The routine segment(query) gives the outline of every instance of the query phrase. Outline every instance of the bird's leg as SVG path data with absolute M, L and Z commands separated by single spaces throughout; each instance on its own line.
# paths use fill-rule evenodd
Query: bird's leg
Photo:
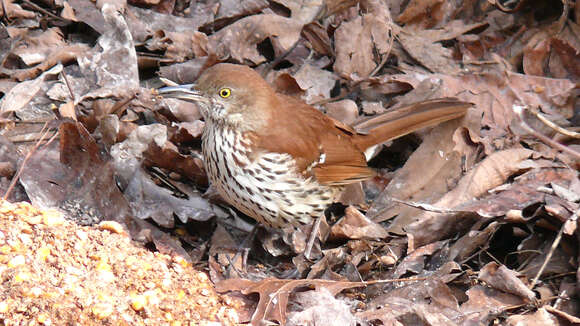
M 227 256 L 228 258 L 229 265 L 227 269 L 226 274 L 229 278 L 232 268 L 240 277 L 242 272 L 237 270 L 234 264 L 240 256 L 242 252 L 244 253 L 241 264 L 244 274 L 247 270 L 247 261 L 249 249 L 247 246 L 252 242 L 256 235 L 259 225 L 260 224 L 255 224 L 252 229 L 244 239 L 238 246 L 236 249 L 236 253 L 230 260 L 230 256 Z

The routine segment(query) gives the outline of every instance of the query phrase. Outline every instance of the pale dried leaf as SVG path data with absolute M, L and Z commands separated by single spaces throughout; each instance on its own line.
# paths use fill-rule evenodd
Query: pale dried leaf
M 255 64 L 263 63 L 266 59 L 257 51 L 257 44 L 268 38 L 271 40 L 277 55 L 289 50 L 299 39 L 302 28 L 302 24 L 291 19 L 271 14 L 262 14 L 244 18 L 226 27 L 209 37 L 208 51 L 215 54 L 218 58 L 225 60 L 230 57 L 240 63 L 249 62 Z
M 63 67 L 60 63 L 49 70 L 43 73 L 38 77 L 36 79 L 19 83 L 14 87 L 2 98 L 0 108 L 0 114 L 5 114 L 8 112 L 14 112 L 18 115 L 21 110 L 34 98 L 41 88 L 45 79 L 49 76 L 58 74 L 62 71 Z M 21 113 L 26 114 L 26 111 Z
M 331 295 L 335 295 L 345 289 L 364 286 L 362 282 L 349 282 L 322 280 L 318 279 L 310 280 L 282 280 L 269 278 L 258 282 L 242 279 L 230 279 L 222 281 L 216 284 L 216 291 L 220 292 L 235 291 L 240 291 L 244 294 L 258 293 L 260 297 L 258 305 L 252 317 L 252 324 L 257 324 L 265 320 L 275 320 L 283 324 L 285 323 L 288 300 L 291 293 L 300 287 L 313 286 L 317 289 L 324 288 L 329 291 Z
M 517 273 L 509 269 L 503 265 L 499 265 L 495 262 L 491 262 L 486 265 L 479 271 L 478 278 L 487 283 L 487 285 L 499 290 L 512 294 L 517 295 L 530 302 L 535 301 L 535 293 L 528 288 L 518 277 Z
M 374 222 L 369 219 L 355 208 L 350 206 L 345 209 L 345 216 L 332 226 L 331 231 L 331 238 L 348 239 L 374 239 L 385 238 L 388 236 L 388 232 L 379 224 Z
M 502 184 L 513 174 L 521 170 L 519 163 L 529 157 L 533 152 L 526 149 L 511 149 L 494 153 L 479 164 L 462 178 L 454 189 L 447 193 L 433 204 L 435 207 L 453 208 L 484 194 L 490 189 L 494 188 Z M 414 236 L 415 246 L 418 246 L 438 240 L 469 227 L 473 223 L 473 219 L 468 218 L 462 214 L 441 214 L 429 212 L 423 212 L 415 216 L 416 221 L 408 225 L 405 230 Z

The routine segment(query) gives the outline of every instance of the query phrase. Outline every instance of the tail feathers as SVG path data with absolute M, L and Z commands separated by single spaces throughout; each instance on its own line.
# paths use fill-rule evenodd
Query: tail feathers
M 353 141 L 359 150 L 364 151 L 370 147 L 408 134 L 423 128 L 436 125 L 446 121 L 461 117 L 466 114 L 468 108 L 473 107 L 472 103 L 460 101 L 454 98 L 442 98 L 417 103 L 406 106 L 390 111 L 368 120 L 354 125 L 354 129 L 359 133 L 353 137 Z

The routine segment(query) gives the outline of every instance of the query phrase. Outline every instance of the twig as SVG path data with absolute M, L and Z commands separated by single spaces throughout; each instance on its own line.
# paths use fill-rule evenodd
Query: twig
M 304 253 L 304 257 L 309 260 L 310 260 L 310 256 L 314 242 L 320 228 L 321 219 L 325 216 L 323 215 L 317 219 L 316 220 L 313 225 L 310 234 Z
M 110 110 L 110 114 L 115 114 L 120 117 L 124 112 L 126 109 L 126 105 L 131 102 L 131 101 L 137 97 L 137 94 L 133 93 L 132 95 L 116 103 L 115 104 Z
M 564 128 L 559 126 L 555 123 L 547 118 L 541 113 L 540 113 L 538 109 L 535 109 L 529 108 L 528 111 L 535 115 L 537 118 L 547 126 L 560 133 L 573 138 L 577 138 L 580 139 L 580 133 L 568 130 Z
M 43 136 L 43 132 L 37 132 L 39 133 L 35 133 L 16 135 L 7 137 L 11 142 L 15 144 L 28 143 L 34 143 L 38 141 Z M 52 137 L 51 131 L 46 131 L 51 135 L 48 137 Z M 58 131 L 54 131 L 55 135 Z
M 447 214 L 454 213 L 473 213 L 470 211 L 465 211 L 439 207 L 429 204 L 425 203 L 410 201 L 406 201 L 402 200 L 392 197 L 388 198 L 397 203 L 403 204 L 412 207 L 426 211 L 438 213 L 443 213 Z
M 72 23 L 72 21 L 63 18 L 58 16 L 47 10 L 43 8 L 28 0 L 24 0 L 23 3 L 40 12 L 56 20 L 57 20 L 68 23 Z
M 42 135 L 35 145 L 27 154 L 20 166 L 17 173 L 13 177 L 10 184 L 5 193 L 2 199 L 6 200 L 15 186 L 16 183 L 19 179 L 22 172 L 28 161 L 32 155 L 39 147 L 48 133 L 49 131 L 44 129 L 46 129 L 50 121 L 47 121 L 41 130 Z M 51 142 L 58 133 L 57 133 L 48 141 Z
M 567 290 L 563 290 L 558 296 L 558 297 L 552 305 L 554 308 L 558 309 L 558 308 L 563 300 L 563 298 L 568 297 L 568 295 Z
M 75 97 L 73 92 L 66 74 L 64 70 L 64 68 L 61 72 L 61 76 L 62 76 L 64 80 L 70 95 L 73 102 L 74 104 L 75 100 Z
M 538 132 L 529 126 L 525 121 L 523 116 L 523 112 L 524 106 L 514 105 L 513 104 L 512 109 L 520 119 L 520 126 L 532 135 L 548 145 L 558 149 L 571 155 L 578 160 L 580 160 L 580 153 L 575 151 L 570 148 L 559 143 L 554 141 L 548 137 Z
M 547 255 L 543 263 L 529 286 L 529 289 L 533 289 L 537 283 L 547 265 L 560 242 L 565 228 L 568 223 L 576 223 L 577 220 L 580 213 L 580 208 L 565 222 L 562 225 L 556 237 L 553 242 Z

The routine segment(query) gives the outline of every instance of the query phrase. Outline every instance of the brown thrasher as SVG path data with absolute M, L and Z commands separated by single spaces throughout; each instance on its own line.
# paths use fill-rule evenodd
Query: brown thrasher
M 462 116 L 472 104 L 449 98 L 425 101 L 382 114 L 352 128 L 327 116 L 298 99 L 277 93 L 258 73 L 246 66 L 222 63 L 209 68 L 200 76 L 195 84 L 162 88 L 158 91 L 160 95 L 198 103 L 206 122 L 202 138 L 202 147 L 206 170 L 211 182 L 225 200 L 247 215 L 268 226 L 279 228 L 289 225 L 307 224 L 321 215 L 327 206 L 332 203 L 345 185 L 371 178 L 374 174 L 372 169 L 368 167 L 364 152 L 370 147 L 410 133 L 424 127 L 430 126 Z

